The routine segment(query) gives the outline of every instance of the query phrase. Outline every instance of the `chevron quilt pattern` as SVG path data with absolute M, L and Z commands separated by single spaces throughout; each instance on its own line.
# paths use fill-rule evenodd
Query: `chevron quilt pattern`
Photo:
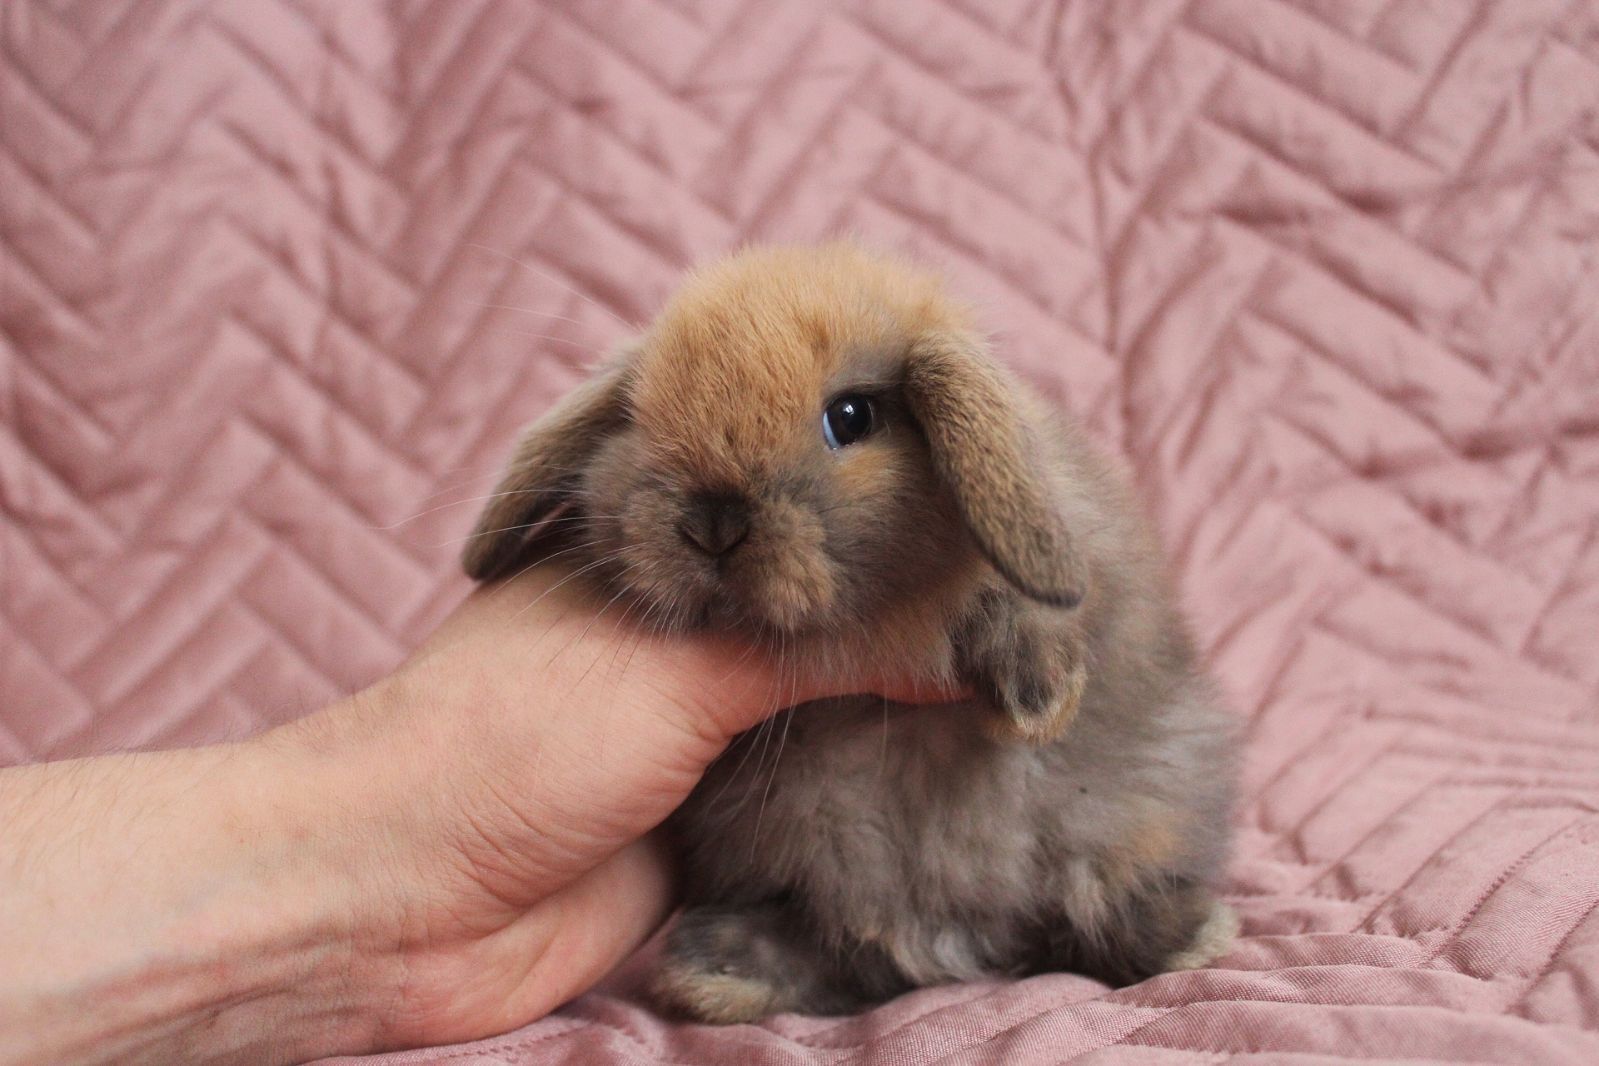
M 391 1056 L 385 1062 L 845 1063 L 1339 1061 L 1599 1062 L 1599 1 L 1493 0 L 570 0 L 538 4 L 486 0 L 8 0 L 0 6 L 0 762 L 229 738 L 290 718 L 378 677 L 463 594 L 454 551 L 517 428 L 579 379 L 586 359 L 648 316 L 687 266 L 738 244 L 848 232 L 934 261 L 982 311 L 1003 355 L 1036 389 L 1126 456 L 1171 548 L 1203 644 L 1248 730 L 1245 799 L 1227 893 L 1243 917 L 1243 938 L 1216 966 L 1115 991 L 1069 974 L 923 990 L 854 1019 L 784 1017 L 730 1030 L 668 1024 L 644 1008 L 624 978 L 518 1033 L 473 1045 Z

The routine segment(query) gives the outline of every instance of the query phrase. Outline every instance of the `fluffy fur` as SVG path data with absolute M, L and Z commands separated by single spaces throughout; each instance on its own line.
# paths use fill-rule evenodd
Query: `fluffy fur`
M 669 937 L 654 989 L 665 1007 L 711 1022 L 738 1022 L 781 1011 L 843 1011 L 925 983 L 1066 968 L 1121 983 L 1204 962 L 1226 949 L 1235 921 L 1210 895 L 1226 853 L 1232 786 L 1232 728 L 1201 671 L 1170 593 L 1159 548 L 1123 483 L 1073 428 L 1035 412 L 933 276 L 846 245 L 747 251 L 692 277 L 637 344 L 528 432 L 470 542 L 464 565 L 479 580 L 563 551 L 657 624 L 680 628 L 735 627 L 812 669 L 865 664 L 966 681 L 981 697 L 949 706 L 903 706 L 864 696 L 796 706 L 736 741 L 671 821 L 683 853 L 687 907 Z M 834 451 L 823 444 L 822 410 L 843 392 L 871 395 L 882 426 L 859 443 Z

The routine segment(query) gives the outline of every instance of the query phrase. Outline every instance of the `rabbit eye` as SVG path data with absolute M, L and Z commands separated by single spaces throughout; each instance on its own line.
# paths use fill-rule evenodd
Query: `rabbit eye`
M 876 427 L 876 413 L 872 398 L 859 394 L 844 394 L 832 400 L 824 410 L 823 421 L 824 438 L 828 447 L 835 450 L 854 444 L 870 434 Z

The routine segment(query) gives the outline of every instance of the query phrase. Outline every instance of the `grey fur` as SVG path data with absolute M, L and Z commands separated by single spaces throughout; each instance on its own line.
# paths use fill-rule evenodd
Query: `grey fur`
M 979 698 L 947 706 L 894 706 L 872 696 L 820 701 L 794 708 L 738 739 L 669 822 L 682 850 L 686 909 L 669 938 L 655 990 L 664 1007 L 711 1022 L 745 1021 L 778 1011 L 841 1011 L 927 983 L 1070 968 L 1122 984 L 1216 953 L 1230 927 L 1210 895 L 1227 853 L 1234 774 L 1234 727 L 1200 668 L 1168 584 L 1159 548 L 1123 481 L 1069 424 L 1050 428 L 967 332 L 921 325 L 934 335 L 888 336 L 844 353 L 822 392 L 855 374 L 884 380 L 888 428 L 852 460 L 887 473 L 867 500 L 840 495 L 837 458 L 778 427 L 760 454 L 684 458 L 697 441 L 667 439 L 690 416 L 709 439 L 753 440 L 715 422 L 740 416 L 701 402 L 669 407 L 688 386 L 624 394 L 622 381 L 659 382 L 674 373 L 665 339 L 647 335 L 612 391 L 585 394 L 597 420 L 585 460 L 548 463 L 526 444 L 506 480 L 485 531 L 537 521 L 554 505 L 587 520 L 561 524 L 562 536 L 477 545 L 467 563 L 477 577 L 503 569 L 515 555 L 578 544 L 604 582 L 674 627 L 735 625 L 812 664 L 878 662 L 967 681 Z M 708 563 L 675 534 L 691 498 L 709 491 L 749 498 L 752 531 L 733 559 Z M 715 334 L 735 368 L 764 358 L 754 341 L 742 355 L 737 304 Z M 975 408 L 958 388 L 926 398 L 927 380 L 970 373 L 986 402 Z M 927 417 L 962 419 L 961 433 L 928 433 Z M 568 404 L 542 425 L 582 424 L 583 411 Z M 941 361 L 931 377 L 914 353 L 931 348 Z M 1005 483 L 1009 496 L 991 504 L 983 486 Z M 982 448 L 981 436 L 1003 430 L 1005 447 Z M 761 308 L 763 330 L 786 309 Z

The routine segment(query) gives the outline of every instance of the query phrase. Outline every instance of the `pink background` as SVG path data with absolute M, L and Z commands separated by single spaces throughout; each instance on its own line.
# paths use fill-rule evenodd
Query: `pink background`
M 741 242 L 851 231 L 938 262 L 985 312 L 1005 359 L 1127 456 L 1171 546 L 1199 633 L 1250 732 L 1240 844 L 1228 888 L 1246 935 L 1217 966 L 1113 992 L 1072 975 L 922 991 L 856 1019 L 793 1019 L 725 1030 L 666 1026 L 621 990 L 590 996 L 511 1038 L 392 1062 L 1060 1062 L 1210 1062 L 1226 1056 L 1597 1062 L 1599 1058 L 1599 223 L 1599 3 L 1262 0 L 873 3 L 587 0 L 548 4 L 11 0 L 0 19 L 0 762 L 239 736 L 361 686 L 395 663 L 464 591 L 453 554 L 517 428 L 577 380 L 582 362 L 650 314 L 686 266 Z

